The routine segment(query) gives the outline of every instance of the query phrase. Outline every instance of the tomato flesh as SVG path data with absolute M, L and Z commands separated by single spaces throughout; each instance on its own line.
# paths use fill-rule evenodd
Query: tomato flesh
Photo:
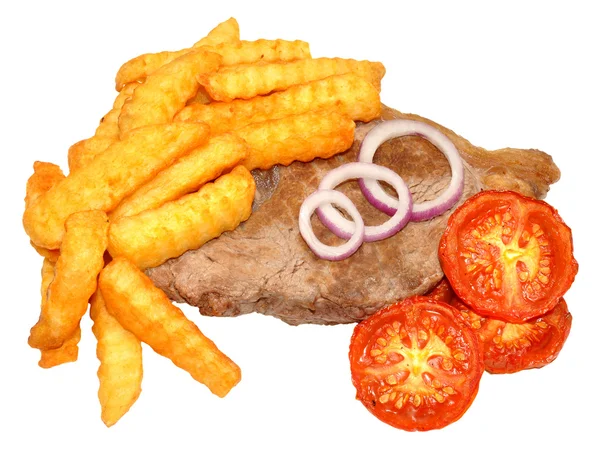
M 524 322 L 550 311 L 570 287 L 578 270 L 578 265 L 574 258 L 571 232 L 553 207 L 544 202 L 509 191 L 483 191 L 470 198 L 451 215 L 439 246 L 439 257 L 442 268 L 457 296 L 480 314 L 498 317 L 514 323 Z
M 357 397 L 369 411 L 381 420 L 397 428 L 412 431 L 423 431 L 444 427 L 461 417 L 476 396 L 481 376 L 484 370 L 483 358 L 477 336 L 462 320 L 458 311 L 448 305 L 426 297 L 412 297 L 381 310 L 356 326 L 351 340 L 350 357 L 352 380 L 357 390 Z
M 461 311 L 462 315 L 479 336 L 483 344 L 485 368 L 487 372 L 499 374 L 516 372 L 527 369 L 540 368 L 555 360 L 562 348 L 570 332 L 572 317 L 568 310 L 566 303 L 563 298 L 550 312 L 521 324 L 517 324 L 479 315 L 455 298 L 451 304 Z
M 446 302 L 460 311 L 462 317 L 478 336 L 483 346 L 485 368 L 486 372 L 499 374 L 516 372 L 527 369 L 540 368 L 552 362 L 559 354 L 570 332 L 572 317 L 569 311 L 565 300 L 561 298 L 558 304 L 552 310 L 545 314 L 522 323 L 511 323 L 495 318 L 481 315 L 469 307 L 455 295 L 447 280 L 443 279 L 427 296 Z

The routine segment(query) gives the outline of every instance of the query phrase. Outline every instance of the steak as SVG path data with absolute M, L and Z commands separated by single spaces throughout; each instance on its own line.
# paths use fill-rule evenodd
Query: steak
M 303 200 L 316 189 L 325 173 L 344 163 L 356 160 L 362 138 L 379 120 L 357 125 L 354 144 L 348 151 L 327 160 L 317 159 L 308 163 L 295 162 L 289 166 L 255 173 L 257 192 L 252 216 L 234 231 L 225 233 L 201 247 L 147 271 L 150 278 L 173 300 L 194 305 L 206 316 L 236 316 L 252 312 L 273 316 L 293 325 L 304 323 L 333 324 L 360 321 L 385 306 L 411 295 L 427 293 L 443 276 L 437 253 L 439 240 L 452 210 L 428 221 L 409 223 L 400 233 L 386 240 L 365 244 L 350 258 L 337 262 L 318 259 L 306 245 L 299 233 L 298 214 Z M 545 196 L 551 184 L 559 179 L 560 173 L 550 156 L 540 151 L 509 148 L 491 151 L 474 146 L 451 131 L 419 116 L 402 113 L 383 106 L 382 119 L 403 118 L 424 121 L 442 130 L 457 146 L 465 165 L 464 193 L 460 202 L 483 189 L 510 189 L 539 199 Z M 379 148 L 375 160 L 399 173 L 410 187 L 416 202 L 432 199 L 446 187 L 450 179 L 450 168 L 444 156 L 426 140 L 416 135 L 389 140 Z M 387 218 L 364 199 L 356 182 L 350 181 L 337 187 L 355 202 L 367 224 L 378 224 Z M 313 216 L 314 233 L 326 243 L 333 244 L 340 241 Z

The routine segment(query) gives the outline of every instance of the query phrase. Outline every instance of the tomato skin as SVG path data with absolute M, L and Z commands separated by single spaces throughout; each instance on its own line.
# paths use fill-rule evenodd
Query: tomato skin
M 498 317 L 510 322 L 517 323 L 545 314 L 555 306 L 570 287 L 578 270 L 578 264 L 573 255 L 572 233 L 554 208 L 542 201 L 527 197 L 511 191 L 491 191 L 479 192 L 470 198 L 451 215 L 439 245 L 439 257 L 442 268 L 457 296 L 481 315 Z
M 455 297 L 450 304 L 458 309 L 466 320 L 478 335 L 483 345 L 485 368 L 488 373 L 501 374 L 513 373 L 527 369 L 542 368 L 555 360 L 563 347 L 571 329 L 572 317 L 564 299 L 560 299 L 559 303 L 550 312 L 522 323 L 516 324 L 493 318 L 480 316 Z
M 356 326 L 351 339 L 349 356 L 353 384 L 357 391 L 356 397 L 377 418 L 394 427 L 409 431 L 424 431 L 442 428 L 459 419 L 470 406 L 478 391 L 479 382 L 484 370 L 483 355 L 477 336 L 462 319 L 459 312 L 449 305 L 427 297 L 415 296 L 382 309 Z

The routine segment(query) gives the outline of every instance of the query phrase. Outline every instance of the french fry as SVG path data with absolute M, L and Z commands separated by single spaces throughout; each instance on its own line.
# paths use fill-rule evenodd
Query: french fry
M 235 65 L 260 64 L 272 62 L 287 62 L 310 58 L 310 51 L 308 43 L 298 40 L 293 41 L 281 40 L 270 40 L 261 39 L 254 41 L 242 41 L 238 43 L 220 45 L 209 50 L 216 52 L 223 57 L 222 66 L 227 67 Z
M 78 346 L 81 336 L 81 330 L 78 325 L 74 334 L 67 338 L 61 347 L 55 349 L 41 350 L 41 356 L 38 365 L 42 368 L 48 369 L 62 364 L 77 361 L 78 357 Z
M 250 170 L 257 169 L 269 169 L 277 164 L 288 165 L 294 161 L 308 162 L 316 158 L 328 158 L 349 148 L 353 144 L 355 124 L 350 118 L 335 111 L 316 111 L 253 124 L 237 130 L 236 134 L 246 141 L 251 150 L 249 155 L 241 164 Z
M 118 122 L 121 138 L 130 130 L 144 126 L 162 124 L 171 122 L 176 113 L 185 106 L 187 101 L 195 95 L 200 85 L 196 78 L 199 74 L 214 71 L 221 65 L 221 57 L 217 54 L 201 50 L 197 50 L 188 53 L 165 65 L 147 77 L 144 83 L 136 88 L 131 98 L 123 104 Z
M 26 231 L 34 243 L 45 248 L 52 249 L 59 249 L 64 233 L 64 224 L 68 216 L 73 213 L 86 210 L 101 210 L 107 212 L 115 208 L 122 199 L 138 187 L 151 179 L 161 170 L 192 149 L 199 146 L 208 139 L 209 129 L 207 125 L 202 123 L 177 123 L 145 127 L 134 130 L 123 140 L 115 143 L 84 167 L 72 173 L 36 200 L 24 213 L 23 222 Z
M 227 20 L 219 24 L 208 33 L 207 36 L 201 39 L 192 46 L 196 48 L 204 46 L 215 46 L 224 43 L 232 43 L 239 42 L 240 36 L 239 24 L 235 18 L 232 17 Z
M 137 337 L 122 327 L 119 323 L 108 311 L 101 293 L 98 289 L 90 301 L 90 315 L 93 322 L 92 330 L 97 340 L 96 352 L 100 365 L 97 374 L 99 381 L 98 397 L 101 405 L 101 418 L 107 427 L 114 425 L 131 407 L 136 401 L 140 395 L 143 372 L 141 343 Z
M 139 83 L 133 82 L 126 85 L 117 96 L 114 102 L 113 107 L 102 119 L 93 137 L 77 142 L 68 149 L 68 162 L 70 173 L 87 165 L 94 157 L 105 150 L 120 138 L 120 132 L 118 124 L 118 119 L 120 115 L 123 104 L 132 96 Z
M 241 380 L 241 372 L 239 367 L 216 347 L 214 343 L 204 335 L 193 322 L 186 318 L 182 311 L 171 302 L 166 295 L 153 284 L 151 280 L 132 263 L 124 258 L 116 258 L 100 273 L 99 286 L 109 311 L 124 328 L 135 335 L 159 354 L 168 358 L 177 366 L 188 372 L 196 380 L 204 384 L 217 396 L 223 397 Z
M 116 90 L 119 91 L 127 84 L 133 82 L 143 82 L 146 77 L 164 65 L 184 55 L 193 49 L 186 48 L 179 51 L 167 51 L 156 53 L 149 53 L 141 55 L 130 60 L 121 66 L 115 78 Z M 239 26 L 234 18 L 231 18 L 219 24 L 213 29 L 203 38 L 194 44 L 194 48 L 205 46 L 215 46 L 225 43 L 235 43 L 239 42 Z
M 254 41 L 244 41 L 223 43 L 215 46 L 205 46 L 194 49 L 201 49 L 219 54 L 223 58 L 222 65 L 227 66 L 256 63 L 282 61 L 292 61 L 300 59 L 310 58 L 310 51 L 308 43 L 298 40 L 293 41 L 279 40 L 268 40 L 261 39 Z M 161 67 L 190 52 L 192 49 L 184 49 L 176 52 L 167 51 L 155 54 L 145 54 L 128 62 L 122 67 L 117 76 L 117 87 L 121 87 L 128 83 L 135 82 L 143 82 L 147 76 L 154 73 Z
M 224 134 L 210 138 L 208 143 L 194 150 L 180 158 L 172 165 L 162 171 L 155 177 L 122 201 L 109 215 L 112 222 L 121 217 L 135 215 L 145 210 L 157 208 L 167 202 L 175 200 L 184 195 L 197 190 L 205 183 L 213 180 L 222 174 L 228 172 L 249 155 L 249 147 L 242 139 L 232 134 Z
M 59 166 L 52 163 L 46 162 L 36 161 L 33 166 L 34 172 L 27 181 L 26 188 L 25 205 L 29 206 L 50 189 L 55 186 L 58 182 L 62 181 L 65 177 Z
M 200 75 L 199 80 L 213 100 L 228 102 L 238 98 L 248 99 L 258 95 L 263 95 L 276 91 L 284 90 L 294 85 L 302 84 L 337 74 L 354 73 L 371 83 L 380 92 L 380 82 L 386 72 L 384 66 L 380 62 L 360 61 L 350 59 L 330 58 L 320 58 L 316 59 L 305 59 L 289 62 L 260 65 L 244 65 L 222 68 L 217 72 Z
M 41 357 L 38 365 L 43 368 L 50 368 L 64 363 L 77 361 L 78 355 L 78 345 L 81 335 L 81 331 L 78 325 L 74 334 L 65 341 L 61 347 L 55 349 L 41 350 Z M 54 278 L 55 271 L 55 267 L 53 263 L 47 259 L 44 259 L 41 274 L 41 296 L 42 308 L 46 305 L 47 296 L 49 287 Z
M 53 280 L 48 287 L 47 298 L 43 301 L 39 320 L 31 330 L 29 341 L 30 346 L 43 350 L 59 348 L 74 334 L 82 317 L 86 311 L 89 299 L 95 290 L 97 277 L 104 264 L 103 256 L 107 246 L 108 219 L 105 213 L 97 210 L 73 213 L 65 222 L 66 230 Z
M 229 173 L 222 176 L 214 182 L 205 184 L 199 191 L 184 196 L 177 200 L 166 203 L 155 209 L 146 210 L 134 216 L 123 217 L 111 223 L 109 231 L 109 243 L 108 250 L 112 257 L 125 257 L 142 269 L 158 266 L 170 258 L 177 257 L 189 250 L 198 248 L 208 241 L 219 236 L 226 231 L 233 230 L 250 216 L 255 190 L 255 181 L 247 169 L 242 166 L 238 166 Z
M 52 163 L 36 161 L 34 164 L 34 172 L 28 180 L 26 186 L 25 205 L 26 209 L 42 195 L 46 193 L 51 188 L 64 179 L 65 177 L 60 167 Z M 47 249 L 30 242 L 33 248 L 43 257 L 55 263 L 58 259 L 59 251 Z
M 30 241 L 31 246 L 33 247 L 38 254 L 53 263 L 56 263 L 61 252 L 57 249 L 49 249 L 41 247 Z
M 235 130 L 251 124 L 317 110 L 334 110 L 349 117 L 353 120 L 367 122 L 379 116 L 381 112 L 380 94 L 371 84 L 353 73 L 347 73 L 342 75 L 336 75 L 304 84 L 293 86 L 281 92 L 277 92 L 267 96 L 259 96 L 246 100 L 235 100 L 229 103 L 217 102 L 206 104 L 190 104 L 178 113 L 173 120 L 192 122 L 202 121 L 208 124 L 213 135 Z

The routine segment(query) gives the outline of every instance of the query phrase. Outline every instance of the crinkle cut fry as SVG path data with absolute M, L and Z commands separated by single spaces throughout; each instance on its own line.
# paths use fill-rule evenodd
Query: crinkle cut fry
M 66 340 L 74 334 L 82 317 L 86 312 L 89 300 L 96 289 L 97 277 L 104 264 L 104 255 L 107 245 L 108 218 L 104 212 L 95 210 L 75 213 L 69 216 L 65 223 L 66 230 L 53 280 L 49 285 L 46 301 L 43 300 L 39 321 L 32 327 L 29 339 L 30 346 L 43 350 L 60 348 Z
M 241 372 L 239 367 L 216 347 L 214 343 L 204 335 L 193 322 L 186 318 L 182 311 L 170 301 L 162 291 L 155 287 L 151 280 L 132 263 L 124 258 L 116 258 L 102 270 L 99 281 L 99 286 L 109 311 L 125 329 L 136 335 L 139 339 L 150 346 L 155 352 L 168 358 L 177 366 L 188 372 L 196 380 L 204 384 L 217 396 L 223 397 L 241 380 Z
M 250 170 L 257 169 L 268 169 L 277 164 L 288 165 L 295 161 L 307 162 L 317 158 L 327 159 L 350 148 L 354 140 L 355 123 L 349 118 L 335 111 L 317 111 L 249 125 L 234 132 L 245 140 L 250 147 L 251 151 L 247 159 L 241 163 Z
M 80 211 L 91 210 L 100 210 L 108 212 L 115 208 L 121 200 L 190 150 L 201 145 L 209 138 L 209 127 L 202 123 L 174 123 L 139 128 L 130 132 L 125 139 L 115 143 L 84 167 L 72 173 L 48 191 L 24 211 L 23 223 L 26 231 L 33 242 L 40 246 L 50 249 L 59 249 L 64 233 L 64 222 L 70 214 Z
M 241 165 L 236 167 L 229 173 L 221 176 L 215 182 L 205 184 L 199 191 L 184 196 L 174 201 L 166 203 L 155 209 L 146 210 L 136 215 L 123 217 L 111 223 L 109 231 L 109 243 L 108 250 L 112 257 L 125 257 L 142 269 L 158 266 L 170 258 L 177 257 L 189 250 L 196 249 L 226 231 L 233 230 L 250 216 L 255 192 L 255 181 L 248 170 Z
M 351 59 L 331 58 L 319 58 L 315 59 L 304 59 L 291 62 L 277 63 L 270 63 L 263 65 L 243 65 L 235 67 L 225 67 L 216 72 L 200 75 L 199 80 L 213 100 L 228 102 L 239 98 L 248 99 L 258 95 L 264 95 L 276 91 L 284 90 L 294 85 L 302 84 L 337 74 L 354 73 L 368 81 L 379 91 L 381 80 L 385 73 L 385 68 L 380 62 L 360 61 Z
M 334 110 L 346 115 L 355 121 L 368 122 L 378 117 L 381 112 L 380 94 L 371 84 L 353 73 L 341 74 L 291 87 L 283 91 L 264 96 L 258 96 L 248 100 L 238 99 L 229 103 L 215 102 L 208 104 L 193 103 L 182 109 L 175 117 L 175 121 L 203 121 L 210 125 L 212 135 L 228 131 L 233 131 L 251 124 L 317 110 Z
M 130 60 L 123 64 L 117 73 L 115 80 L 116 90 L 120 91 L 127 83 L 136 82 L 140 83 L 144 81 L 146 77 L 164 65 L 191 51 L 193 49 L 187 48 L 179 51 L 165 51 L 157 53 L 151 53 L 143 54 Z M 239 26 L 237 22 L 233 17 L 219 24 L 214 28 L 203 38 L 194 44 L 194 48 L 205 46 L 216 46 L 220 44 L 239 42 Z
M 207 143 L 180 158 L 173 164 L 159 173 L 156 177 L 139 188 L 132 194 L 126 198 L 109 215 L 112 222 L 124 216 L 133 216 L 145 210 L 157 208 L 186 194 L 196 191 L 204 184 L 211 181 L 228 172 L 249 155 L 249 147 L 244 141 L 234 134 L 228 133 L 211 137 Z
M 90 301 L 90 315 L 93 322 L 92 330 L 97 340 L 96 354 L 100 364 L 97 374 L 99 381 L 98 397 L 101 407 L 101 417 L 106 426 L 111 427 L 128 411 L 138 398 L 141 392 L 141 384 L 143 375 L 142 348 L 140 340 L 130 332 L 123 328 L 120 324 L 108 311 L 101 293 L 98 289 Z
M 78 324 L 75 333 L 68 338 L 61 347 L 55 349 L 41 350 L 41 356 L 38 365 L 43 368 L 51 368 L 69 362 L 73 362 L 77 360 L 78 356 L 78 345 L 81 335 L 81 330 Z M 49 259 L 44 259 L 41 274 L 41 294 L 42 308 L 46 305 L 47 296 L 49 287 L 54 278 L 55 270 L 54 264 Z
M 111 145 L 119 140 L 120 136 L 120 132 L 118 124 L 118 120 L 123 105 L 132 95 L 135 89 L 139 86 L 139 82 L 133 82 L 126 85 L 117 96 L 113 104 L 113 108 L 103 117 L 93 136 L 87 139 L 82 140 L 72 145 L 68 151 L 68 162 L 70 173 L 89 164 L 96 156 L 104 151 Z
M 128 131 L 144 126 L 162 124 L 171 122 L 176 113 L 185 106 L 187 101 L 195 95 L 200 85 L 196 78 L 199 74 L 215 71 L 221 64 L 221 55 L 199 49 L 190 52 L 165 65 L 147 77 L 144 83 L 138 86 L 133 93 L 132 97 L 124 103 L 118 121 L 121 139 Z
M 59 182 L 63 180 L 65 177 L 60 167 L 52 163 L 46 162 L 36 161 L 33 166 L 34 172 L 28 180 L 26 186 L 25 207 L 26 211 L 36 200 Z M 58 260 L 59 252 L 57 249 L 49 249 L 41 247 L 30 241 L 33 248 L 43 257 L 54 263 Z

